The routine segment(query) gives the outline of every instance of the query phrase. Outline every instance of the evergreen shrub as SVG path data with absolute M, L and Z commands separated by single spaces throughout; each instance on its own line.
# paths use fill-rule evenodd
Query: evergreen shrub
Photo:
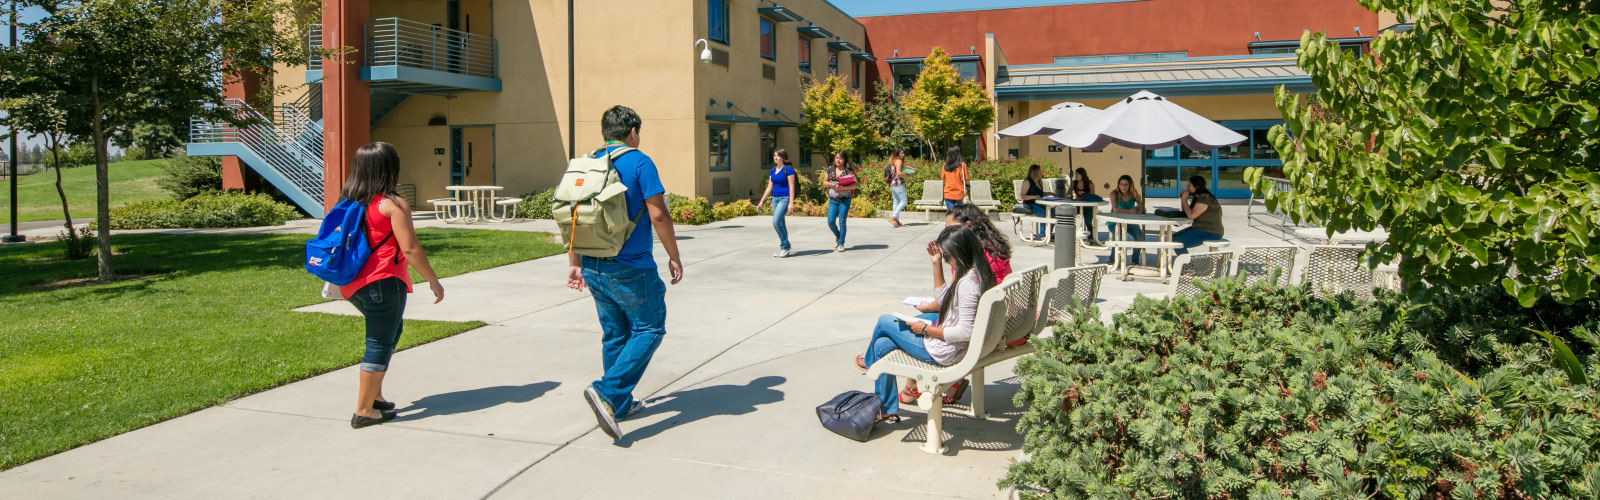
M 522 201 L 517 205 L 515 211 L 519 216 L 531 219 L 552 219 L 554 187 L 545 190 L 527 194 L 522 197 Z
M 1169 499 L 1393 498 L 1594 498 L 1600 489 L 1600 396 L 1553 365 L 1549 345 L 1518 332 L 1547 318 L 1538 310 L 1519 311 L 1514 300 L 1494 288 L 1419 307 L 1391 294 L 1371 303 L 1314 297 L 1306 287 L 1248 287 L 1227 279 L 1191 297 L 1157 300 L 1142 297 L 1110 324 L 1102 324 L 1094 307 L 1076 311 L 1076 320 L 1033 342 L 1038 354 L 1020 359 L 1016 370 L 1025 380 L 1015 400 L 1027 409 L 1019 424 L 1028 458 L 1012 465 L 1001 486 L 1017 486 L 1026 498 Z M 1566 335 L 1592 342 L 1597 323 L 1581 311 L 1554 319 L 1573 326 Z M 1593 374 L 1600 359 L 1585 345 L 1583 367 Z
M 300 210 L 294 206 L 275 201 L 270 195 L 258 193 L 251 194 L 229 191 L 211 191 L 182 201 L 168 200 L 158 200 L 136 203 L 113 209 L 111 213 L 111 227 L 118 230 L 134 229 L 213 228 L 278 226 L 301 216 Z

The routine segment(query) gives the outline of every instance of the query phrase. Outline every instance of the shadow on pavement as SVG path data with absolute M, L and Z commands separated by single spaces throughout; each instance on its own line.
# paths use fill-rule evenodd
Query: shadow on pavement
M 783 376 L 766 376 L 754 380 L 744 385 L 717 385 L 682 391 L 646 400 L 646 407 L 629 420 L 634 420 L 660 413 L 677 412 L 674 416 L 631 431 L 626 431 L 622 439 L 616 442 L 617 446 L 628 447 L 633 443 L 656 435 L 665 430 L 687 423 L 718 415 L 742 415 L 755 412 L 759 405 L 775 403 L 784 400 L 784 393 L 773 388 L 787 381 Z
M 517 386 L 497 386 L 432 395 L 416 400 L 408 406 L 398 409 L 401 414 L 395 421 L 399 422 L 418 420 L 434 416 L 449 415 L 479 411 L 503 404 L 528 402 L 541 396 L 560 385 L 560 382 L 546 381 Z M 419 410 L 415 413 L 406 413 Z
M 789 257 L 802 257 L 818 255 L 836 253 L 830 249 L 825 250 L 821 248 L 817 250 L 805 250 L 792 252 Z
M 868 250 L 880 250 L 889 248 L 888 245 L 880 244 L 869 244 L 865 245 L 857 245 L 849 247 L 847 250 L 851 251 Z

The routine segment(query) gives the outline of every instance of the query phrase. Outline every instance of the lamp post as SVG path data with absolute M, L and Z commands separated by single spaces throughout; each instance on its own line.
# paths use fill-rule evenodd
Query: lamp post
M 19 170 L 17 132 L 13 126 L 9 130 L 9 155 L 10 223 L 10 233 L 0 238 L 0 241 L 7 243 L 23 242 L 25 238 L 18 234 L 19 225 L 18 218 L 18 178 Z M 11 5 L 10 34 L 10 46 L 14 49 L 17 45 L 18 38 L 17 25 L 17 0 L 12 0 Z

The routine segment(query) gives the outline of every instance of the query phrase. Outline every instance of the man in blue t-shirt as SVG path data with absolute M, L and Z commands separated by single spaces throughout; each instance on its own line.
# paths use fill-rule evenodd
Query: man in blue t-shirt
M 614 159 L 613 164 L 627 190 L 625 194 L 629 214 L 638 214 L 642 206 L 647 209 L 649 221 L 640 220 L 616 257 L 601 259 L 569 253 L 568 287 L 581 291 L 588 287 L 595 302 L 603 332 L 602 342 L 603 376 L 584 390 L 585 397 L 604 432 L 616 440 L 622 435 L 618 422 L 637 412 L 643 405 L 634 399 L 632 393 L 663 337 L 666 314 L 665 296 L 666 288 L 658 273 L 652 250 L 652 226 L 660 235 L 660 240 L 667 254 L 669 271 L 673 285 L 681 281 L 683 273 L 672 222 L 656 166 L 644 152 L 632 151 Z M 641 119 L 632 109 L 619 105 L 606 110 L 602 119 L 602 132 L 606 141 L 606 154 L 624 146 L 638 148 Z

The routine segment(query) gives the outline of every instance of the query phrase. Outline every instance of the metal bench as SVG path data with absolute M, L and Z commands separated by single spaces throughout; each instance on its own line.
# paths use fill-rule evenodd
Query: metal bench
M 1113 249 L 1113 265 L 1121 270 L 1123 280 L 1128 282 L 1131 264 L 1127 262 L 1126 251 L 1131 249 L 1154 250 L 1158 252 L 1159 272 L 1163 284 L 1168 283 L 1168 267 L 1169 257 L 1172 251 L 1184 248 L 1183 243 L 1173 242 L 1139 241 L 1132 240 L 1118 240 L 1105 243 L 1109 248 Z
M 913 201 L 913 207 L 918 210 L 922 210 L 930 221 L 934 220 L 932 216 L 933 211 L 942 212 L 947 210 L 943 196 L 942 181 L 926 180 L 923 185 L 923 191 L 922 198 Z
M 1200 291 L 1198 284 L 1212 282 L 1226 277 L 1234 257 L 1233 252 L 1189 253 L 1177 258 L 1173 265 L 1175 275 L 1169 290 L 1169 297 L 1188 296 Z

